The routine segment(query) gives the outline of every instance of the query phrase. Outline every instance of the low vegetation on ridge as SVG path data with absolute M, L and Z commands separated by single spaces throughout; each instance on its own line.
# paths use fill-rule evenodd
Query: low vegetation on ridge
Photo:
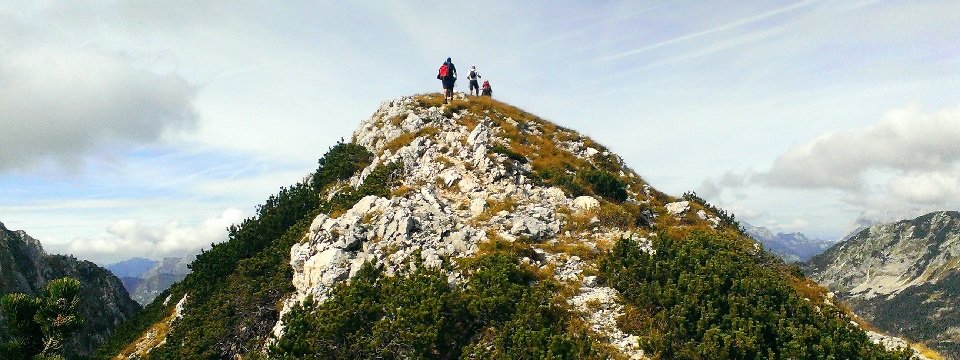
M 337 286 L 328 301 L 318 304 L 310 299 L 298 306 L 284 319 L 286 335 L 270 348 L 270 357 L 280 359 L 423 359 L 427 358 L 442 359 L 475 358 L 494 359 L 596 359 L 607 358 L 601 348 L 596 348 L 586 329 L 573 326 L 567 305 L 554 296 L 558 285 L 546 279 L 537 279 L 535 274 L 519 266 L 517 254 L 499 251 L 467 259 L 469 276 L 463 286 L 449 286 L 445 271 L 421 266 L 415 271 L 403 276 L 387 277 L 370 264 L 366 264 L 350 282 Z
M 361 146 L 340 142 L 319 160 L 319 168 L 309 182 L 282 189 L 257 208 L 257 216 L 246 219 L 238 226 L 230 227 L 228 242 L 213 245 L 210 250 L 205 251 L 191 264 L 192 272 L 186 279 L 167 290 L 135 317 L 118 328 L 107 345 L 102 348 L 98 357 L 111 358 L 137 339 L 152 325 L 169 316 L 177 300 L 164 302 L 165 298 L 180 299 L 185 293 L 190 295 L 182 318 L 177 320 L 165 343 L 149 353 L 152 359 L 167 359 L 220 358 L 223 354 L 242 355 L 258 350 L 279 316 L 278 305 L 282 297 L 293 290 L 290 280 L 289 248 L 300 240 L 314 217 L 322 211 L 334 212 L 352 204 L 349 200 L 365 194 L 353 193 L 331 202 L 320 200 L 319 190 L 348 179 L 370 164 L 373 155 Z M 386 187 L 371 184 L 365 190 L 381 193 Z
M 664 235 L 654 239 L 652 252 L 641 250 L 634 241 L 622 240 L 600 262 L 600 281 L 621 291 L 630 309 L 619 321 L 624 328 L 641 335 L 643 349 L 663 359 L 759 359 L 910 359 L 912 351 L 889 352 L 871 342 L 864 332 L 849 322 L 849 318 L 841 309 L 828 305 L 818 306 L 799 295 L 777 269 L 764 266 L 732 245 L 734 241 L 720 234 L 696 233 L 687 238 L 674 239 Z

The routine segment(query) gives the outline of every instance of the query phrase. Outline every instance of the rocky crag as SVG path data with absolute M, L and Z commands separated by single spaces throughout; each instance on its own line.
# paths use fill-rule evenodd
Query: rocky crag
M 766 340 L 787 358 L 815 358 L 825 352 L 863 358 L 899 358 L 874 345 L 827 296 L 823 289 L 791 272 L 787 266 L 740 232 L 735 220 L 693 195 L 677 199 L 654 190 L 615 154 L 586 137 L 489 98 L 460 98 L 444 106 L 440 95 L 404 97 L 383 103 L 372 117 L 362 122 L 349 143 L 337 145 L 321 159 L 317 173 L 268 200 L 253 217 L 231 231 L 231 240 L 199 255 L 188 278 L 163 293 L 104 350 L 104 356 L 173 358 L 264 355 L 279 358 L 316 356 L 317 351 L 333 358 L 380 357 L 435 357 L 514 358 L 520 354 L 567 358 L 695 358 L 715 351 L 728 357 L 747 356 L 758 348 L 737 348 L 720 325 L 707 325 L 721 317 L 742 324 L 737 315 L 703 302 L 704 296 L 745 305 L 774 298 L 784 302 L 755 309 L 767 315 L 750 327 L 783 335 Z M 835 338 L 850 339 L 839 347 L 819 339 L 821 326 Z M 713 312 L 692 328 L 698 321 L 666 321 Z M 684 309 L 658 301 L 662 298 L 676 299 Z M 675 286 L 706 277 L 710 282 Z M 757 291 L 776 291 L 777 296 L 761 295 Z M 424 297 L 410 304 L 408 297 Z
M 397 197 L 366 196 L 343 213 L 316 217 L 305 240 L 291 248 L 291 263 L 296 291 L 285 303 L 283 313 L 306 298 L 324 299 L 331 288 L 357 272 L 366 261 L 383 266 L 388 276 L 404 271 L 414 258 L 428 267 L 440 267 L 476 253 L 479 245 L 492 239 L 541 243 L 524 262 L 542 269 L 552 268 L 554 278 L 580 290 L 568 301 L 581 310 L 591 326 L 621 352 L 631 358 L 643 358 L 634 336 L 621 331 L 612 320 L 623 314 L 616 290 L 599 285 L 583 272 L 597 265 L 560 248 L 581 248 L 589 253 L 611 247 L 617 239 L 628 238 L 645 243 L 651 234 L 637 232 L 631 221 L 653 222 L 659 214 L 711 226 L 720 220 L 692 207 L 688 202 L 676 202 L 668 212 L 661 201 L 667 198 L 646 185 L 637 174 L 624 166 L 620 158 L 581 135 L 543 123 L 521 123 L 506 115 L 499 124 L 488 118 L 467 119 L 465 114 L 452 112 L 448 118 L 441 107 L 423 108 L 415 98 L 406 98 L 385 104 L 353 134 L 353 141 L 377 155 L 365 170 L 339 186 L 357 188 L 379 166 L 396 163 L 403 173 Z M 555 139 L 551 144 L 530 144 L 551 147 L 548 152 L 531 152 L 542 157 L 532 161 L 555 161 L 550 156 L 596 165 L 603 160 L 621 178 L 632 180 L 625 194 L 631 204 L 646 211 L 642 216 L 622 224 L 601 224 L 603 196 L 570 197 L 559 187 L 543 186 L 532 180 L 533 164 L 522 160 L 509 147 L 509 136 L 531 139 Z M 461 282 L 464 275 L 453 269 L 449 275 L 451 283 Z M 585 309 L 588 302 L 598 303 L 602 310 L 595 313 Z M 277 337 L 283 334 L 282 320 L 274 330 Z
M 918 341 L 952 358 L 960 359 L 960 289 L 960 213 L 952 210 L 927 214 L 914 219 L 869 227 L 810 260 L 805 270 L 811 277 L 828 288 L 853 307 L 854 311 L 885 331 Z
M 22 230 L 12 231 L 0 224 L 0 294 L 21 293 L 36 295 L 44 289 L 49 281 L 64 277 L 72 277 L 81 281 L 81 312 L 84 322 L 81 328 L 66 347 L 66 353 L 75 356 L 89 355 L 108 338 L 116 327 L 140 310 L 140 306 L 130 299 L 119 280 L 108 271 L 88 261 L 82 261 L 72 257 L 59 255 L 49 255 L 43 249 L 39 241 L 31 237 Z M 0 342 L 6 339 L 5 326 L 0 326 Z

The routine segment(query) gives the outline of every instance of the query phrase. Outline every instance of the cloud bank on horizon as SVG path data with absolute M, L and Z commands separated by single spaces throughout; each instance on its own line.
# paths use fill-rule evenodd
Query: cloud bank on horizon
M 765 171 L 741 173 L 729 172 L 717 178 L 707 179 L 701 187 L 707 197 L 722 198 L 725 193 L 758 187 L 808 191 L 826 190 L 841 193 L 839 199 L 854 207 L 858 207 L 863 215 L 881 220 L 912 217 L 924 212 L 947 209 L 956 209 L 960 204 L 960 113 L 960 107 L 945 109 L 932 114 L 922 113 L 916 106 L 890 111 L 878 122 L 870 126 L 840 131 L 830 131 L 799 145 L 795 145 L 774 159 L 769 169 Z
M 495 1 L 471 4 L 356 1 L 350 2 L 288 4 L 173 0 L 161 2 L 42 2 L 0 5 L 0 221 L 38 237 L 51 252 L 74 253 L 101 263 L 134 256 L 162 256 L 194 251 L 226 238 L 225 227 L 282 186 L 296 182 L 316 166 L 316 159 L 387 98 L 436 90 L 435 67 L 449 55 L 463 68 L 474 65 L 497 87 L 497 97 L 593 137 L 619 154 L 652 184 L 674 195 L 692 189 L 754 224 L 821 237 L 838 237 L 858 217 L 911 216 L 927 210 L 960 208 L 960 125 L 960 36 L 960 8 L 950 1 L 757 1 L 717 4 L 662 2 L 554 2 L 542 4 Z

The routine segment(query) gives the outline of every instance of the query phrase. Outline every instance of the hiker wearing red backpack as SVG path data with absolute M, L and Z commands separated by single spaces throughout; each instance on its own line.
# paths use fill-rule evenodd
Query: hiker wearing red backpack
M 437 78 L 442 81 L 444 92 L 444 103 L 448 103 L 448 98 L 451 102 L 453 98 L 453 90 L 457 75 L 456 69 L 449 56 L 446 61 L 441 66 L 438 73 Z
M 489 81 L 484 80 L 486 81 L 483 82 L 481 95 L 484 96 L 492 97 L 492 89 L 489 82 Z

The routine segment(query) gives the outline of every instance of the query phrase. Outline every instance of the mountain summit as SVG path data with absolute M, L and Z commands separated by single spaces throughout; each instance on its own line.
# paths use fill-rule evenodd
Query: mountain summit
M 104 356 L 163 358 L 228 358 L 265 355 L 270 358 L 678 358 L 817 358 L 904 359 L 908 352 L 890 352 L 872 343 L 841 308 L 831 304 L 822 288 L 805 279 L 740 232 L 734 219 L 692 194 L 677 199 L 657 191 L 607 149 L 584 136 L 492 99 L 460 97 L 445 106 L 437 94 L 397 98 L 385 103 L 355 131 L 350 142 L 338 144 L 320 159 L 317 171 L 302 182 L 282 190 L 259 207 L 257 215 L 230 229 L 230 240 L 200 254 L 191 265 L 192 273 L 156 298 L 135 321 L 128 323 L 102 352 Z

